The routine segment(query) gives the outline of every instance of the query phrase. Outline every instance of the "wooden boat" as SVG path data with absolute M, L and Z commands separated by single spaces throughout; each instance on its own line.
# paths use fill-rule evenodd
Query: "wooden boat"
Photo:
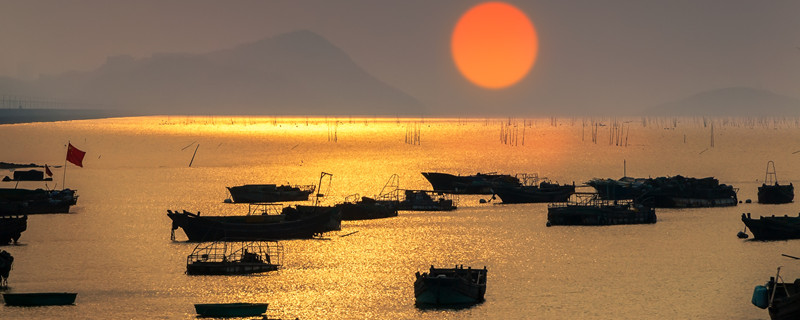
M 249 184 L 239 186 L 227 187 L 231 195 L 234 203 L 261 203 L 276 202 L 299 201 L 306 201 L 315 189 L 315 185 L 298 186 L 267 184 Z
M 779 185 L 773 161 L 768 161 L 764 182 L 761 187 L 758 187 L 758 203 L 769 204 L 780 204 L 792 202 L 794 195 L 792 182 L 788 185 Z
M 452 268 L 435 268 L 431 266 L 429 271 L 421 274 L 418 271 L 415 275 L 414 290 L 417 305 L 424 306 L 432 305 L 435 306 L 451 306 L 475 304 L 484 301 L 484 296 L 486 291 L 487 271 L 486 267 L 480 269 L 464 268 L 463 265 Z
M 77 293 L 71 293 L 61 292 L 59 293 L 4 293 L 3 297 L 6 305 L 11 306 L 43 306 L 66 305 L 71 305 L 75 303 Z
M 474 175 L 464 176 L 459 176 L 445 173 L 431 172 L 422 172 L 422 174 L 431 184 L 435 191 L 462 194 L 494 194 L 493 188 L 502 187 L 516 187 L 522 185 L 518 178 L 505 174 L 498 174 L 494 173 L 484 174 L 478 173 Z
M 768 217 L 762 216 L 758 219 L 752 219 L 749 213 L 745 214 L 743 213 L 741 218 L 746 227 L 752 232 L 755 240 L 775 240 L 800 239 L 800 214 L 796 217 L 782 216 L 770 216 Z
M 601 225 L 634 224 L 655 223 L 657 219 L 654 209 L 644 205 L 638 204 L 631 200 L 607 200 L 601 199 L 596 193 L 575 193 L 573 201 L 558 203 L 553 203 L 548 206 L 547 225 Z
M 257 273 L 277 270 L 281 265 L 283 248 L 277 241 L 214 241 L 216 242 L 198 244 L 187 258 L 187 275 L 224 275 Z
M 516 187 L 498 187 L 494 188 L 495 193 L 505 204 L 522 203 L 561 202 L 566 202 L 575 191 L 575 185 L 562 185 L 550 182 L 545 178 L 540 178 L 535 174 L 523 174 L 521 180 L 523 185 Z
M 797 279 L 793 282 L 784 282 L 780 275 L 780 271 L 781 267 L 779 267 L 775 277 L 770 277 L 769 281 L 763 286 L 760 285 L 755 287 L 751 302 L 758 307 L 764 309 L 768 309 L 771 320 L 793 320 L 800 319 L 800 279 Z
M 398 206 L 398 210 L 417 211 L 449 211 L 457 209 L 457 205 L 453 197 L 448 194 L 440 192 L 427 190 L 404 190 L 405 199 L 399 202 Z
M 4 216 L 0 216 L 0 245 L 6 245 L 12 242 L 16 244 L 21 236 L 21 233 L 27 229 L 27 215 L 6 215 Z
M 315 235 L 340 228 L 341 214 L 338 208 L 331 207 L 306 206 L 302 208 L 285 208 L 281 214 L 269 214 L 238 216 L 205 216 L 185 211 L 181 212 L 169 210 L 167 214 L 172 221 L 172 231 L 182 228 L 190 242 L 217 241 L 225 239 L 254 240 L 273 240 L 311 238 Z
M 220 303 L 216 304 L 195 304 L 195 309 L 197 314 L 204 317 L 247 317 L 258 316 L 264 314 L 268 307 L 268 303 Z

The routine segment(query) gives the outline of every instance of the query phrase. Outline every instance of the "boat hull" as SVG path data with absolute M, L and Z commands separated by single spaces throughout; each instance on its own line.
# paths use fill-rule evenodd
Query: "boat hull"
M 19 239 L 21 237 L 21 233 L 27 229 L 27 215 L 15 215 L 13 216 L 0 216 L 0 245 L 6 245 L 12 242 L 16 243 Z
M 303 188 L 287 186 L 265 185 L 241 185 L 243 186 L 227 187 L 231 195 L 233 202 L 238 203 L 266 203 L 275 202 L 298 201 L 307 201 L 310 194 L 315 190 L 312 188 Z
M 376 203 L 342 203 L 335 206 L 341 210 L 342 220 L 364 220 L 394 217 L 398 216 L 397 205 L 395 204 L 390 204 L 384 205 Z
M 74 190 L 68 189 L 50 191 L 42 189 L 37 189 L 33 190 L 27 189 L 18 189 L 0 188 L 0 214 L 35 214 L 58 213 L 68 213 L 71 206 L 76 204 L 78 196 L 76 195 Z
M 221 304 L 195 304 L 196 313 L 201 316 L 208 317 L 243 317 L 258 316 L 264 314 L 268 307 L 268 303 L 225 303 Z
M 544 188 L 537 186 L 526 186 L 515 188 L 497 188 L 495 191 L 497 196 L 501 199 L 503 203 L 511 204 L 516 203 L 531 203 L 554 202 L 566 202 L 575 191 L 575 186 L 569 185 L 557 186 Z
M 568 206 L 552 207 L 548 208 L 548 223 L 551 225 L 606 225 L 629 224 L 648 224 L 657 222 L 657 218 L 654 210 L 646 207 L 634 209 L 627 206 L 606 206 L 602 207 L 579 205 L 566 205 Z
M 769 204 L 778 204 L 789 203 L 793 201 L 794 193 L 792 184 L 788 185 L 768 185 L 764 184 L 758 188 L 758 203 Z
M 486 269 L 465 269 L 461 268 L 449 269 L 436 269 L 432 267 L 429 273 L 421 274 L 417 273 L 414 288 L 416 303 L 419 306 L 453 306 L 470 305 L 484 301 L 484 297 L 486 289 Z
M 299 217 L 295 220 L 276 222 L 261 216 L 201 216 L 188 212 L 181 213 L 169 211 L 168 215 L 173 222 L 172 229 L 182 228 L 190 242 L 213 241 L 227 239 L 250 240 L 269 240 L 312 238 L 316 234 L 331 231 L 330 226 L 332 220 L 340 219 L 339 211 L 331 208 L 319 212 Z
M 422 172 L 422 174 L 431 184 L 435 191 L 462 194 L 494 194 L 493 188 L 506 187 L 516 187 L 521 185 L 520 180 L 510 175 L 494 174 L 479 174 L 468 176 L 458 176 L 450 174 L 433 172 Z
M 398 210 L 415 211 L 451 211 L 457 208 L 453 200 L 444 198 L 444 194 L 436 192 L 419 190 L 405 190 L 405 199 L 398 203 Z M 433 196 L 437 197 L 439 199 L 434 200 Z
M 800 239 L 800 216 L 796 217 L 781 216 L 761 217 L 758 219 L 753 219 L 743 214 L 742 217 L 743 222 L 753 235 L 753 240 L 777 240 Z
M 266 263 L 253 263 L 231 262 L 194 262 L 187 265 L 187 274 L 192 275 L 224 275 L 247 274 L 274 271 L 280 266 Z
M 75 301 L 77 293 L 4 293 L 3 297 L 6 305 L 11 306 L 42 306 L 65 305 L 72 305 Z

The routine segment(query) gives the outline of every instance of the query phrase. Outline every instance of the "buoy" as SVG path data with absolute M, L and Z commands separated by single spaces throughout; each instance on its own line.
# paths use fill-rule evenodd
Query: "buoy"
M 551 222 L 549 221 L 546 222 L 546 227 L 550 227 L 551 226 Z
M 225 198 L 224 203 L 233 203 L 233 201 L 229 198 L 227 199 L 226 200 Z
M 741 239 L 746 239 L 750 236 L 748 234 L 742 231 L 740 231 L 737 233 L 737 237 Z
M 752 200 L 751 199 L 747 199 L 746 198 L 745 203 L 752 203 Z
M 479 202 L 479 203 L 483 204 L 488 202 L 484 199 L 480 199 Z

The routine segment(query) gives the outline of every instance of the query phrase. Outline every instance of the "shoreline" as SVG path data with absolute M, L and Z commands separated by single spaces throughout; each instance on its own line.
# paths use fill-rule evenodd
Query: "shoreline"
M 135 116 L 136 114 L 119 110 L 80 109 L 0 109 L 0 125 L 7 124 L 33 123 L 40 122 L 51 122 L 75 120 L 97 119 L 130 116 Z

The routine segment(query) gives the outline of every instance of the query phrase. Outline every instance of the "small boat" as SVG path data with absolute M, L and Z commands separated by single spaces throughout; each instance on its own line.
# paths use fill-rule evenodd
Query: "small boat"
M 6 306 L 43 306 L 66 305 L 71 305 L 75 303 L 77 293 L 71 293 L 62 292 L 58 293 L 4 293 L 3 296 Z
M 238 203 L 260 203 L 277 202 L 300 201 L 306 201 L 315 189 L 314 185 L 297 186 L 268 184 L 248 184 L 239 186 L 227 187 L 231 195 L 233 202 Z
M 341 210 L 342 220 L 360 220 L 375 219 L 391 217 L 396 217 L 398 214 L 398 201 L 381 201 L 368 197 L 362 197 L 358 200 L 359 194 L 347 196 L 344 203 L 334 205 Z
M 187 275 L 224 275 L 257 273 L 277 270 L 281 265 L 283 247 L 277 241 L 214 241 L 216 242 L 198 244 L 187 258 Z
M 398 210 L 415 211 L 449 211 L 457 209 L 457 205 L 455 199 L 448 194 L 441 192 L 426 190 L 404 190 L 405 199 L 399 202 Z
M 330 226 L 335 221 L 341 221 L 341 215 L 338 208 L 330 207 L 315 207 L 309 206 L 308 210 L 295 210 L 287 214 L 274 214 L 235 216 L 205 216 L 185 211 L 181 212 L 168 210 L 168 217 L 173 221 L 172 226 L 173 231 L 181 228 L 191 242 L 216 241 L 226 239 L 257 240 L 271 240 L 311 238 L 317 234 L 332 231 Z
M 484 301 L 484 296 L 486 291 L 487 271 L 486 267 L 480 269 L 464 268 L 463 265 L 452 268 L 435 268 L 431 266 L 429 271 L 421 274 L 416 272 L 416 279 L 414 283 L 414 292 L 416 300 L 416 304 L 420 306 L 451 306 L 470 305 Z
M 548 206 L 547 225 L 601 225 L 634 224 L 656 223 L 657 219 L 654 209 L 650 207 L 637 203 L 631 200 L 605 200 L 600 198 L 598 194 L 594 193 L 574 193 L 574 200 L 561 203 L 553 203 Z
M 0 216 L 0 245 L 6 245 L 12 242 L 16 244 L 21 236 L 21 233 L 27 229 L 27 215 L 6 215 L 4 216 Z
M 71 206 L 76 204 L 78 197 L 75 190 L 67 189 L 59 190 L 0 188 L 0 214 L 33 214 L 56 213 L 68 213 Z
M 761 187 L 758 187 L 758 203 L 769 204 L 780 204 L 792 202 L 794 195 L 792 182 L 788 185 L 779 185 L 776 174 L 774 162 L 772 161 L 768 161 L 765 177 L 765 180 Z
M 550 182 L 545 178 L 539 178 L 537 174 L 523 174 L 521 180 L 523 185 L 515 187 L 496 187 L 494 190 L 497 196 L 506 204 L 521 203 L 561 202 L 566 202 L 575 191 L 575 185 L 562 185 Z
M 268 307 L 268 303 L 220 303 L 216 304 L 195 304 L 195 309 L 197 314 L 204 317 L 247 317 L 258 316 L 264 314 Z
M 517 187 L 522 185 L 519 179 L 511 175 L 494 173 L 484 174 L 478 173 L 474 175 L 464 176 L 459 176 L 445 173 L 431 172 L 422 172 L 422 174 L 431 184 L 435 191 L 462 194 L 493 194 L 495 188 L 502 187 Z
M 759 285 L 755 287 L 751 301 L 756 306 L 762 309 L 767 309 L 771 320 L 793 320 L 800 319 L 800 279 L 797 279 L 793 282 L 784 282 L 780 275 L 780 271 L 781 267 L 778 267 L 776 277 L 771 277 L 765 285 Z M 784 255 L 796 259 L 800 258 Z
M 770 216 L 768 217 L 762 216 L 758 219 L 752 219 L 749 213 L 745 214 L 743 213 L 741 218 L 746 227 L 752 232 L 755 240 L 775 240 L 800 239 L 800 214 L 796 217 L 791 217 L 787 215 L 783 216 Z

